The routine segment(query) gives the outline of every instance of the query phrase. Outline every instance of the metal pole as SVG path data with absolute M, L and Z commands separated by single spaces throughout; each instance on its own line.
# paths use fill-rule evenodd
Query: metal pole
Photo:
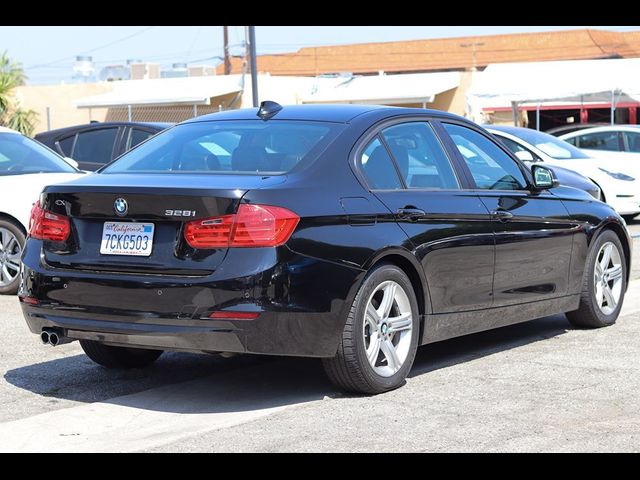
M 48 105 L 46 108 L 47 126 L 47 131 L 50 131 L 51 129 L 51 121 L 50 108 Z
M 519 126 L 518 111 L 518 102 L 514 101 L 512 101 L 512 113 L 514 126 Z
M 128 121 L 131 122 L 132 122 L 132 107 L 130 104 L 127 106 L 128 112 Z
M 250 65 L 251 75 L 252 91 L 253 107 L 258 107 L 259 103 L 258 96 L 257 68 L 256 51 L 255 26 L 249 26 L 249 35 L 250 57 Z
M 537 103 L 536 112 L 536 130 L 539 131 L 540 131 L 540 102 Z
M 198 113 L 197 104 L 194 104 L 193 107 L 193 117 L 197 117 L 198 115 Z
M 231 64 L 229 48 L 228 26 L 223 26 L 223 31 L 224 53 L 224 74 L 228 76 L 231 72 Z
M 612 90 L 611 93 L 611 113 L 610 115 L 611 125 L 614 125 L 615 121 L 615 90 Z

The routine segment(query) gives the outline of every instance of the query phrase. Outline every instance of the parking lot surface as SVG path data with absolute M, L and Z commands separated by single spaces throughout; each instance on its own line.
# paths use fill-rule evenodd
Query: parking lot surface
M 120 372 L 107 370 L 93 364 L 75 343 L 52 348 L 41 345 L 37 337 L 28 332 L 15 297 L 0 297 L 0 322 L 5 340 L 0 348 L 0 451 L 386 451 L 640 451 L 640 305 L 640 222 L 632 222 L 630 229 L 635 236 L 633 278 L 621 316 L 614 327 L 596 330 L 573 329 L 562 315 L 421 347 L 407 385 L 395 391 L 373 397 L 344 395 L 335 389 L 324 377 L 319 361 L 307 359 L 242 356 L 226 359 L 216 356 L 168 353 L 150 368 Z

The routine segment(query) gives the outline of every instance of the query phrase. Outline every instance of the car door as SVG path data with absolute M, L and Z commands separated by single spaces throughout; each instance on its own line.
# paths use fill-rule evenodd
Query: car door
M 505 148 L 483 131 L 467 125 L 446 122 L 442 124 L 456 148 L 468 175 L 474 184 L 476 192 L 492 216 L 496 242 L 494 282 L 493 288 L 494 306 L 503 306 L 562 296 L 568 294 L 568 279 L 572 250 L 574 224 L 561 200 L 548 191 L 533 191 L 526 169 L 508 154 Z
M 459 312 L 485 308 L 491 305 L 494 255 L 493 229 L 489 212 L 474 192 L 467 189 L 464 178 L 460 178 L 454 159 L 449 158 L 431 123 L 422 119 L 389 124 L 379 129 L 366 140 L 356 157 L 356 162 L 371 190 L 391 211 L 395 219 L 411 240 L 415 254 L 423 266 L 433 313 Z
M 113 160 L 117 141 L 119 137 L 120 129 L 119 127 L 110 126 L 102 128 L 93 128 L 89 130 L 82 131 L 78 133 L 74 143 L 72 157 L 78 162 L 80 169 L 94 171 Z

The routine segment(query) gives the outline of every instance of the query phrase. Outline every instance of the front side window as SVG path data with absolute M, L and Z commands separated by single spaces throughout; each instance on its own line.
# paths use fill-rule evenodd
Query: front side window
M 575 137 L 576 140 L 575 145 L 580 148 L 611 151 L 620 151 L 620 147 L 618 139 L 618 132 L 593 132 Z
M 459 184 L 451 164 L 432 128 L 427 122 L 412 122 L 392 126 L 382 131 L 382 135 L 392 153 L 407 187 L 411 189 L 459 189 Z
M 386 148 L 382 143 L 378 137 L 371 141 L 360 156 L 358 161 L 360 170 L 362 171 L 371 189 L 389 190 L 402 189 L 402 185 L 393 161 Z
M 640 132 L 622 132 L 623 137 L 625 145 L 625 150 L 630 152 L 634 152 L 636 153 L 640 152 Z
M 79 162 L 87 162 L 104 164 L 111 161 L 114 146 L 118 130 L 118 128 L 108 128 L 104 129 L 94 130 L 78 133 L 73 153 L 73 158 Z
M 478 188 L 493 190 L 525 190 L 527 183 L 524 176 L 517 163 L 494 142 L 472 129 L 458 125 L 444 123 L 444 127 L 457 147 L 467 165 Z
M 310 163 L 334 139 L 344 126 L 325 122 L 244 120 L 240 121 L 219 121 L 186 123 L 162 132 L 138 147 L 126 153 L 101 173 L 184 173 L 247 174 L 257 175 L 286 173 L 300 163 Z

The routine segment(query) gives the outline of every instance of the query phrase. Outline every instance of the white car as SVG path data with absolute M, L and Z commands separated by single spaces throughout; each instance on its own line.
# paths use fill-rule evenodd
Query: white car
M 557 136 L 561 139 L 570 143 L 576 147 L 590 152 L 621 152 L 631 154 L 636 154 L 633 158 L 640 160 L 640 125 L 609 125 L 582 129 Z
M 17 291 L 19 280 L 20 260 L 29 224 L 30 211 L 45 186 L 74 179 L 85 174 L 45 146 L 13 130 L 0 127 L 0 294 L 11 294 Z
M 605 156 L 602 151 L 598 157 L 591 156 L 570 144 L 551 135 L 527 128 L 490 125 L 485 128 L 497 137 L 523 161 L 539 161 L 573 170 L 585 176 L 598 185 L 602 194 L 602 200 L 609 204 L 621 215 L 627 218 L 632 218 L 640 213 L 640 164 L 623 159 L 618 156 Z

